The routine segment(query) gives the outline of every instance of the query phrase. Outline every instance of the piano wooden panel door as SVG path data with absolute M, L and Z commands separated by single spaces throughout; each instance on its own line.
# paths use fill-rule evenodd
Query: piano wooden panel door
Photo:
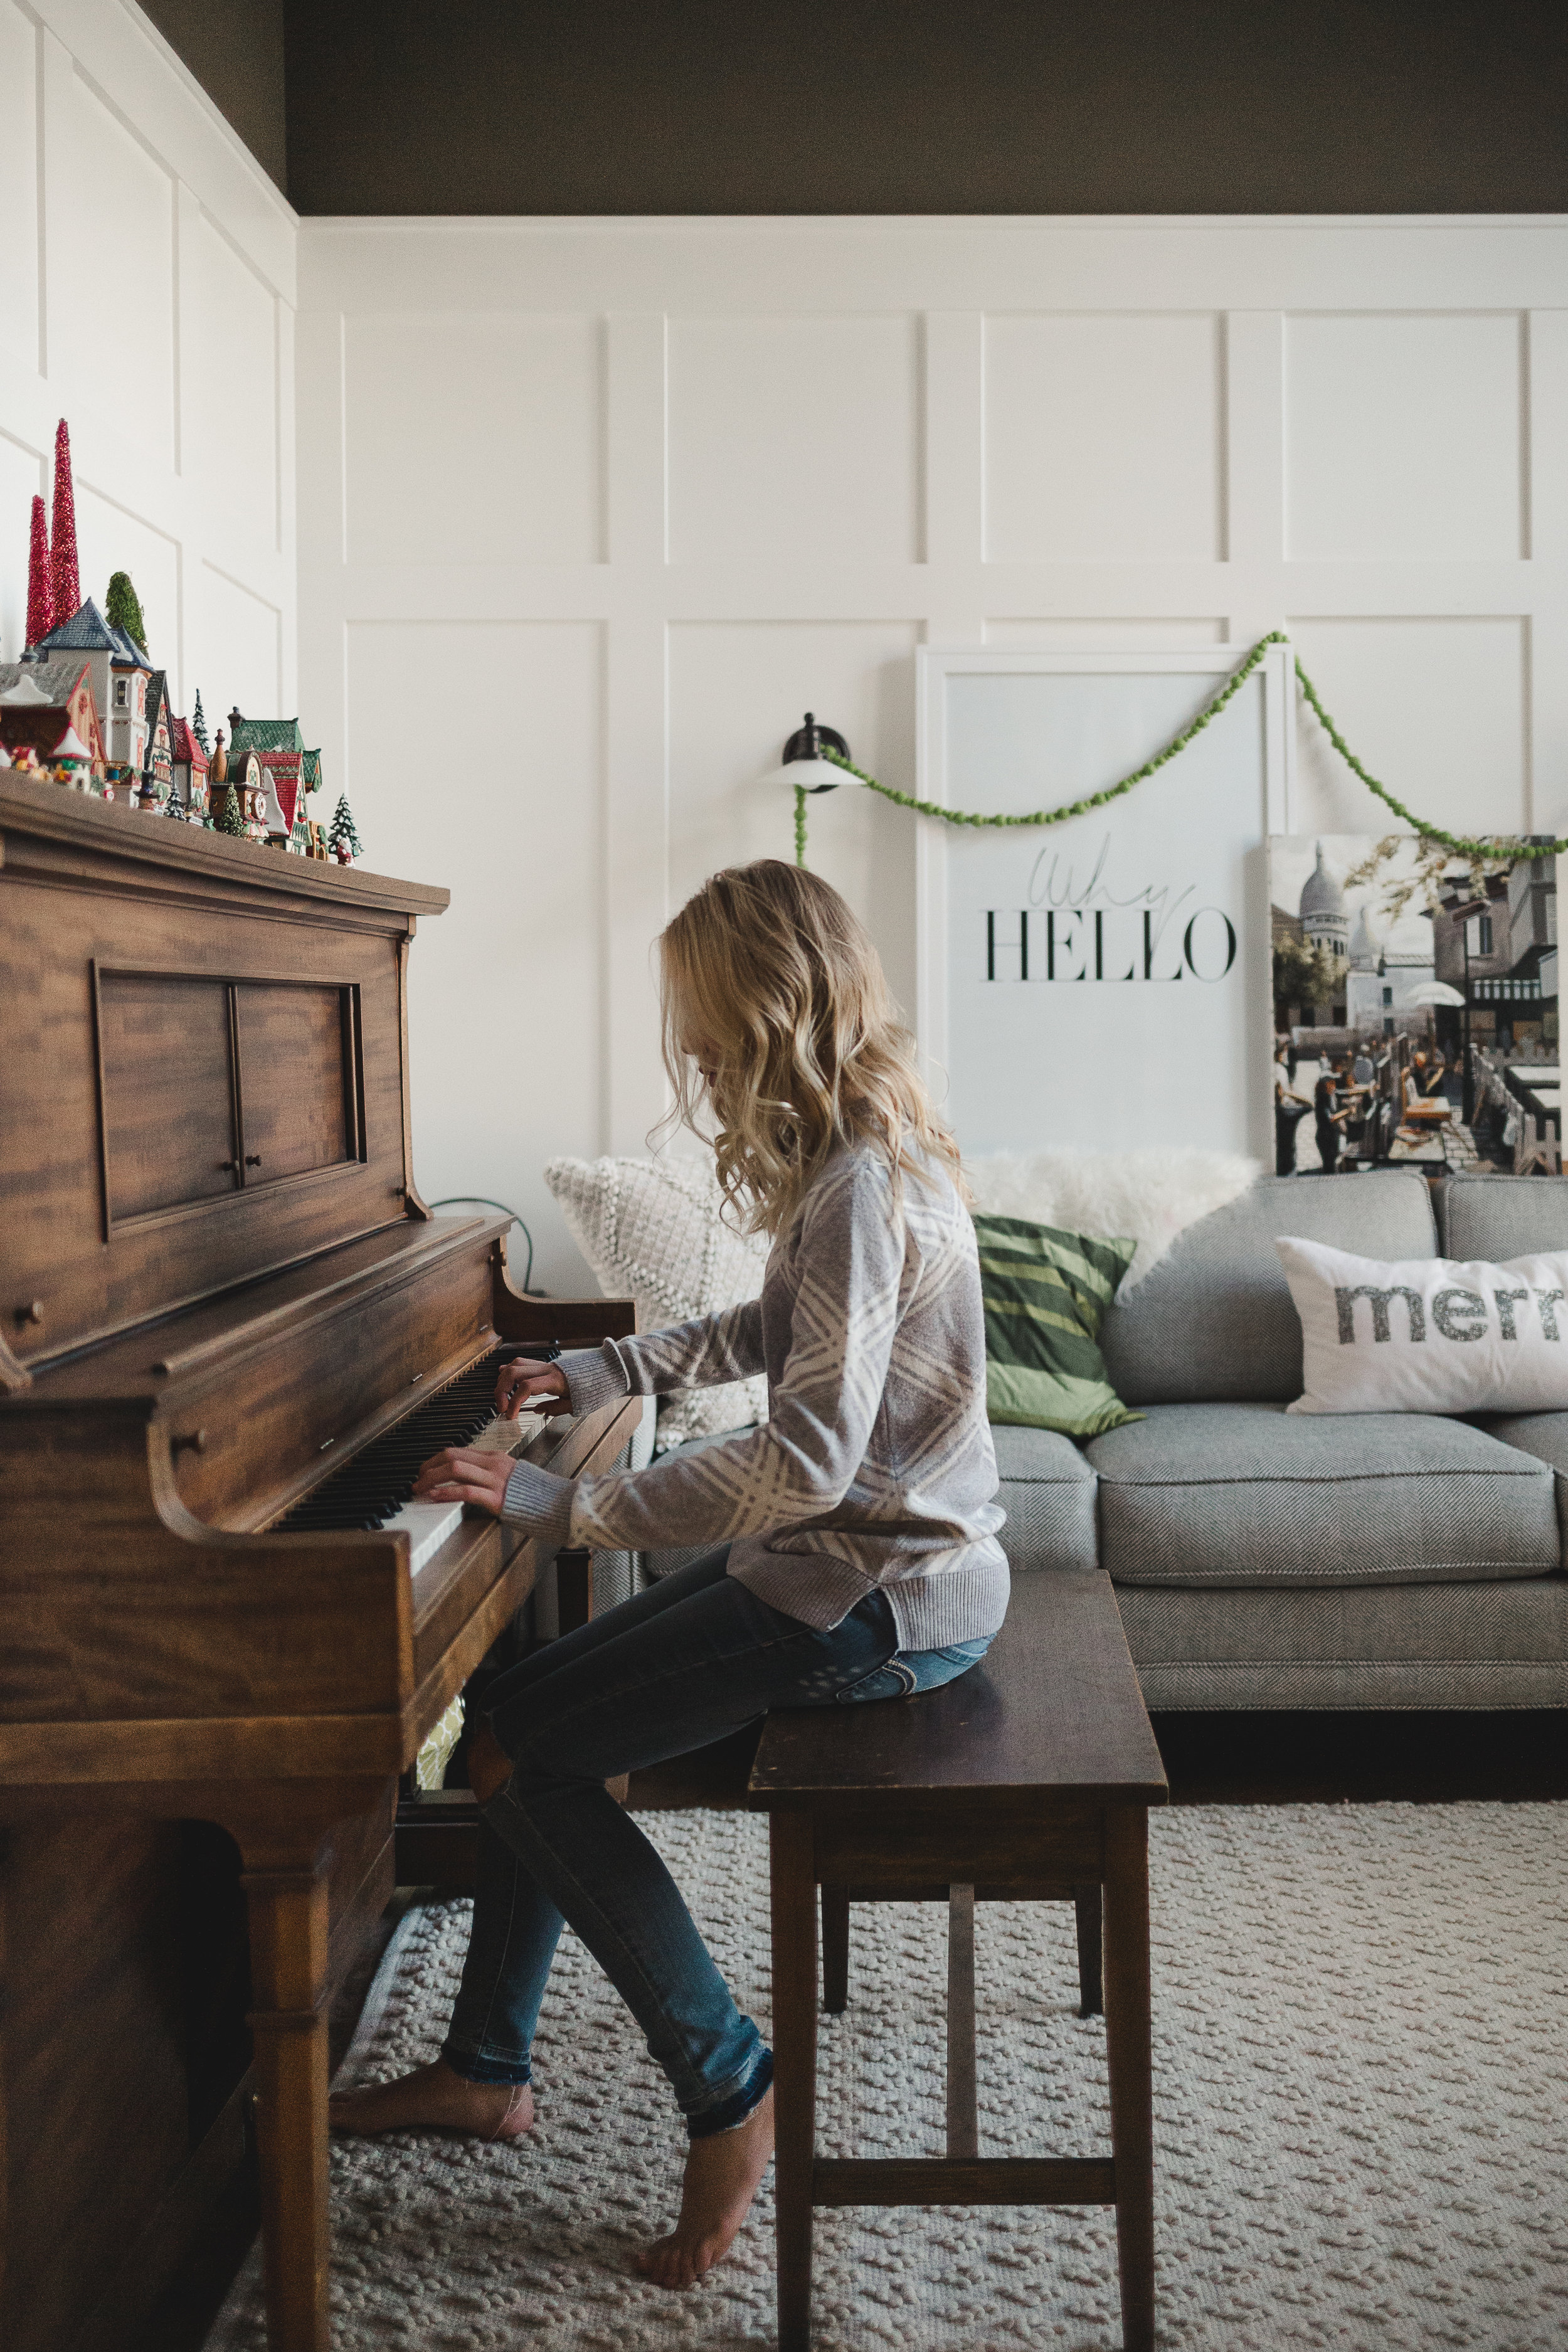
M 143 1216 L 233 1194 L 237 1188 L 238 1161 L 233 1092 L 233 1047 L 228 989 L 208 978 L 105 971 L 98 974 L 97 1013 L 107 1221 L 117 1231 Z

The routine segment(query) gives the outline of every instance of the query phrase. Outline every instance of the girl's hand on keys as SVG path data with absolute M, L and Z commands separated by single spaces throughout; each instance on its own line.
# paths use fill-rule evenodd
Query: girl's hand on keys
M 496 1392 L 496 1410 L 500 1418 L 514 1420 L 523 1409 L 552 1415 L 570 1410 L 566 1378 L 552 1363 L 524 1358 L 507 1362 L 500 1372 Z
M 413 1491 L 413 1500 L 426 1502 L 455 1502 L 474 1506 L 493 1517 L 500 1516 L 508 1483 L 516 1465 L 509 1454 L 448 1447 L 429 1459 L 421 1468 Z

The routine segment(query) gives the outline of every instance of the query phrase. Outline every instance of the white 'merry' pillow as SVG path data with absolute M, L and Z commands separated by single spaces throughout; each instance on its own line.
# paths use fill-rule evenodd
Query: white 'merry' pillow
M 1568 1409 L 1568 1252 L 1528 1257 L 1498 1264 L 1427 1259 L 1384 1264 L 1301 1238 L 1282 1236 L 1276 1244 L 1302 1326 L 1305 1393 L 1287 1409 L 1293 1413 L 1528 1412 Z
M 766 1235 L 741 1235 L 719 1215 L 722 1199 L 711 1161 L 604 1157 L 591 1162 L 565 1157 L 548 1164 L 543 1174 L 574 1236 L 606 1296 L 633 1297 L 639 1330 L 669 1327 L 759 1296 L 769 1248 Z M 747 1381 L 676 1392 L 659 1399 L 656 1451 L 661 1452 L 687 1439 L 762 1423 L 767 1419 L 766 1379 L 760 1375 Z

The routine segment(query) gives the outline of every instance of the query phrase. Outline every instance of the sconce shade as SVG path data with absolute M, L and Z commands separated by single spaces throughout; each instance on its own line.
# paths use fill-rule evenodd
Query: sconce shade
M 851 755 L 846 740 L 837 730 L 816 721 L 813 714 L 806 712 L 804 726 L 792 734 L 784 748 L 783 763 L 763 777 L 766 783 L 782 783 L 815 793 L 836 789 L 844 780 L 843 771 L 819 755 L 819 746 L 826 742 L 847 760 Z

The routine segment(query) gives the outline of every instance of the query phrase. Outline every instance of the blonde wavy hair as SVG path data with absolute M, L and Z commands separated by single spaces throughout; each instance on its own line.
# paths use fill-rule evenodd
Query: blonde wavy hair
M 688 901 L 659 939 L 663 1052 L 675 1098 L 663 1130 L 683 1124 L 696 1131 L 705 1100 L 718 1129 L 713 1140 L 720 1185 L 742 1230 L 779 1234 L 836 1146 L 869 1144 L 886 1159 L 898 1194 L 904 1174 L 919 1174 L 921 1160 L 944 1168 L 966 1200 L 957 1143 L 938 1117 L 916 1066 L 912 1041 L 900 1022 L 876 950 L 857 916 L 836 889 L 808 871 L 772 858 L 717 873 Z M 693 1049 L 701 1045 L 713 1055 L 711 1081 L 696 1067 Z

